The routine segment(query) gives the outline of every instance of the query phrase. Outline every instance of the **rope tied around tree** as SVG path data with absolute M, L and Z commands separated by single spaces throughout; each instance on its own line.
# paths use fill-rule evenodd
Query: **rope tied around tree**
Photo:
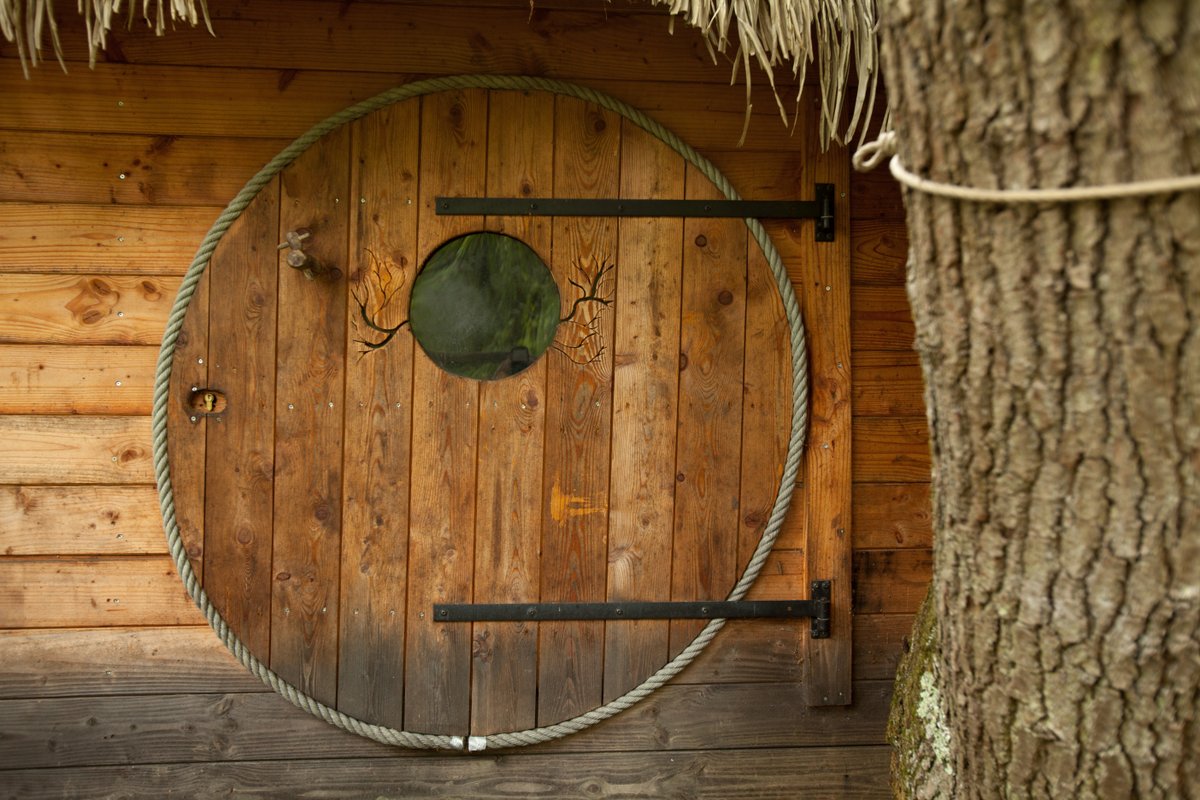
M 988 189 L 943 183 L 916 175 L 905 167 L 898 154 L 898 139 L 895 131 L 884 131 L 873 141 L 862 146 L 855 152 L 851 162 L 856 170 L 862 172 L 872 171 L 888 159 L 889 171 L 897 181 L 910 188 L 924 193 L 961 201 L 1012 205 L 1021 204 L 1092 202 L 1150 196 L 1200 190 L 1200 175 L 1192 175 L 1090 186 L 1037 189 Z

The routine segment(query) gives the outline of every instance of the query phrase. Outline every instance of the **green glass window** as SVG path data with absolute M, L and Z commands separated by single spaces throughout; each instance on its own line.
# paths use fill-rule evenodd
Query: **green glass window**
M 481 380 L 496 380 L 525 370 L 550 347 L 560 320 L 559 290 L 548 268 L 532 248 L 515 238 L 498 233 L 478 232 L 451 239 L 431 254 L 413 285 L 410 312 L 411 329 L 418 343 L 434 363 L 453 374 Z

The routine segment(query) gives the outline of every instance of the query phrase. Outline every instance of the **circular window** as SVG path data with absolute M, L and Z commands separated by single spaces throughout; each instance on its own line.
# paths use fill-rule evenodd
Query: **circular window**
M 413 284 L 409 322 L 414 336 L 430 359 L 442 368 L 457 375 L 482 380 L 495 380 L 524 371 L 551 346 L 559 323 L 560 303 L 558 287 L 546 265 L 528 245 L 510 236 L 481 231 L 451 239 L 432 253 Z

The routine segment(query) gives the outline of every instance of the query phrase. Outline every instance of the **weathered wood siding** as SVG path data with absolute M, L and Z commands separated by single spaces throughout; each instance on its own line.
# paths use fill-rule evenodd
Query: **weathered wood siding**
M 181 28 L 160 39 L 141 29 L 114 34 L 94 71 L 87 68 L 81 25 L 65 7 L 62 31 L 70 75 L 47 63 L 26 82 L 12 46 L 0 45 L 0 490 L 0 787 L 15 797 L 208 795 L 234 788 L 257 796 L 289 798 L 317 788 L 335 794 L 504 797 L 518 781 L 532 794 L 748 797 L 888 796 L 883 729 L 892 671 L 929 574 L 928 462 L 921 383 L 903 285 L 905 237 L 899 196 L 885 174 L 842 178 L 850 211 L 839 279 L 849 311 L 850 404 L 848 462 L 853 591 L 852 705 L 810 710 L 798 626 L 770 621 L 731 623 L 696 665 L 643 704 L 586 733 L 500 758 L 401 754 L 329 727 L 266 690 L 227 655 L 183 592 L 160 535 L 150 458 L 150 391 L 156 347 L 179 280 L 208 226 L 242 183 L 290 139 L 335 111 L 399 83 L 428 75 L 491 72 L 555 76 L 594 86 L 647 111 L 715 162 L 745 197 L 804 197 L 814 181 L 812 131 L 784 129 L 769 95 L 756 88 L 750 134 L 740 150 L 743 90 L 728 86 L 728 64 L 712 65 L 701 40 L 681 24 L 668 36 L 664 15 L 640 6 L 544 0 L 463 0 L 441 4 L 315 0 L 210 1 L 218 38 Z M 802 487 L 777 550 L 754 591 L 757 596 L 801 596 L 814 553 L 805 554 L 807 509 Z M 811 224 L 773 222 L 771 230 L 802 295 L 809 291 Z M 267 356 L 232 342 L 206 342 L 197 353 L 223 347 L 248 364 Z M 253 446 L 252 430 L 239 442 L 209 430 L 208 448 Z M 209 365 L 198 354 L 180 380 L 203 382 Z M 196 491 L 254 493 L 251 477 L 245 486 L 193 486 Z M 845 177 L 847 153 L 839 149 L 822 162 Z M 579 702 L 566 691 L 538 702 L 565 709 Z M 739 553 L 748 555 L 758 519 L 749 519 Z M 203 520 L 184 520 L 185 532 L 203 530 Z M 601 238 L 614 232 L 588 229 L 576 235 Z M 189 539 L 194 558 L 206 543 Z M 214 310 L 227 298 L 210 292 Z

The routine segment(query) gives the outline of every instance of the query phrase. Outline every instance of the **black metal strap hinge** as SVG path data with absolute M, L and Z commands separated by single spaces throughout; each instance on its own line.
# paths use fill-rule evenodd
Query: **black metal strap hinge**
M 828 638 L 830 634 L 830 612 L 831 594 L 829 581 L 812 581 L 811 586 L 812 597 L 808 600 L 776 601 L 704 601 L 670 602 L 634 601 L 620 602 L 439 604 L 434 606 L 433 619 L 438 622 L 496 622 L 632 620 L 782 618 L 810 618 L 812 638 Z
M 833 241 L 835 217 L 834 184 L 816 184 L 815 199 L 810 201 L 700 200 L 653 199 L 436 197 L 435 210 L 438 215 L 558 216 L 633 217 L 662 217 L 779 218 L 786 219 L 809 218 L 816 220 L 815 241 Z

